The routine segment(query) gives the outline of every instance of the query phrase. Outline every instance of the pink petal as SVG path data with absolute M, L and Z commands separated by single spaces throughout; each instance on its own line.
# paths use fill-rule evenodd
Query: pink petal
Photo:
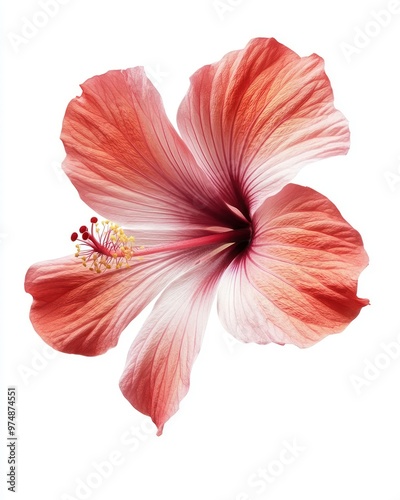
M 141 67 L 120 71 L 111 71 L 103 75 L 91 78 L 82 85 L 83 95 L 72 100 L 67 108 L 61 137 L 67 153 L 63 168 L 79 192 L 82 199 L 92 208 L 103 216 L 132 228 L 153 228 L 169 226 L 175 228 L 186 227 L 191 224 L 211 225 L 215 224 L 214 214 L 222 209 L 216 201 L 216 191 L 197 165 L 190 152 L 167 118 L 158 92 L 147 78 Z
M 127 362 L 120 384 L 123 394 L 138 411 L 150 416 L 158 428 L 158 436 L 162 433 L 164 423 L 178 410 L 180 402 L 188 391 L 191 368 L 199 352 L 210 309 L 221 274 L 232 259 L 231 250 L 224 249 L 220 254 L 206 260 L 172 283 L 162 294 L 131 348 L 128 355 Z
M 100 274 L 89 271 L 76 258 L 70 257 L 35 264 L 27 272 L 25 283 L 25 290 L 32 295 L 34 300 L 31 308 L 30 319 L 37 333 L 51 346 L 59 351 L 90 356 L 101 354 L 117 344 L 120 334 L 130 322 L 174 277 L 192 266 L 205 250 L 203 249 L 175 253 L 167 257 L 165 255 L 149 256 L 132 263 L 132 267 L 115 270 L 108 270 Z
M 229 53 L 220 62 L 200 68 L 191 78 L 191 86 L 178 111 L 178 125 L 184 139 L 190 147 L 198 162 L 208 174 L 228 203 L 244 212 L 249 205 L 252 213 L 267 197 L 276 193 L 291 180 L 304 164 L 313 160 L 346 153 L 349 146 L 349 133 L 346 119 L 333 107 L 333 96 L 330 83 L 324 71 L 323 60 L 315 54 L 302 58 L 274 39 L 259 38 L 250 41 L 245 49 Z
M 218 299 L 220 317 L 227 330 L 240 340 L 246 342 L 269 343 L 292 343 L 302 347 L 312 345 L 328 334 L 342 331 L 359 313 L 362 307 L 368 304 L 368 300 L 357 298 L 357 281 L 360 273 L 369 261 L 360 236 L 343 218 L 335 206 L 327 198 L 309 188 L 290 184 L 278 194 L 267 200 L 254 215 L 254 236 L 250 247 L 244 256 L 235 260 L 226 272 L 222 281 Z

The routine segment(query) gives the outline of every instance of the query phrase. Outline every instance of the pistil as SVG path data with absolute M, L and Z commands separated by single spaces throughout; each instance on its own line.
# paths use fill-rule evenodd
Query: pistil
M 239 243 L 247 241 L 250 241 L 251 235 L 250 229 L 244 228 L 245 229 L 230 230 L 219 233 L 217 233 L 206 236 L 179 241 L 168 245 L 156 246 L 135 251 L 134 255 L 136 257 L 166 252 L 182 250 L 206 246 L 212 246 L 216 245 L 218 246 L 231 243 Z
M 205 236 L 179 241 L 169 244 L 150 247 L 146 248 L 134 246 L 135 240 L 132 236 L 126 236 L 122 228 L 116 224 L 106 220 L 99 223 L 97 217 L 91 217 L 91 230 L 86 226 L 81 226 L 79 230 L 80 235 L 75 231 L 71 236 L 71 240 L 77 242 L 75 256 L 82 260 L 82 264 L 90 270 L 99 273 L 109 269 L 119 269 L 123 267 L 130 267 L 134 259 L 150 255 L 179 251 L 207 246 L 220 246 L 228 244 L 241 244 L 251 241 L 251 227 L 223 231 Z

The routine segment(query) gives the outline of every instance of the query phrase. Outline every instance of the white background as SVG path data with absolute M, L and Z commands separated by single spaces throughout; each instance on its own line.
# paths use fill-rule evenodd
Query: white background
M 374 14 L 395 4 L 389 1 L 341 0 L 326 2 L 319 0 L 221 0 L 217 9 L 214 1 L 162 0 L 136 1 L 64 0 L 52 18 L 43 17 L 43 8 L 37 0 L 2 1 L 2 158 L 0 243 L 1 259 L 1 363 L 2 367 L 1 412 L 1 496 L 26 500 L 114 499 L 235 500 L 307 498 L 311 500 L 400 499 L 399 469 L 400 429 L 400 325 L 399 312 L 400 254 L 400 183 L 395 183 L 400 170 L 400 73 L 399 69 L 400 13 L 374 20 Z M 295 181 L 310 186 L 328 196 L 363 237 L 371 262 L 360 278 L 359 294 L 372 302 L 342 334 L 330 337 L 311 348 L 241 345 L 225 334 L 213 311 L 204 345 L 193 370 L 190 392 L 158 438 L 146 418 L 131 407 L 119 391 L 118 382 L 129 346 L 150 308 L 126 329 L 117 348 L 102 356 L 91 359 L 52 352 L 35 333 L 28 319 L 31 298 L 23 290 L 24 274 L 32 263 L 73 253 L 69 235 L 92 215 L 60 169 L 64 154 L 59 135 L 66 106 L 80 92 L 79 85 L 89 77 L 113 69 L 144 65 L 163 98 L 171 120 L 186 90 L 189 76 L 202 65 L 219 60 L 226 52 L 241 48 L 254 36 L 275 37 L 304 57 L 314 52 L 324 57 L 335 95 L 335 104 L 351 122 L 352 142 L 349 156 L 330 159 L 306 167 Z M 18 492 L 14 495 L 6 491 L 5 389 L 12 384 L 18 387 Z M 26 43 L 15 43 L 28 19 L 43 23 Z M 285 443 L 297 446 L 288 463 L 281 465 Z M 272 481 L 255 478 L 263 469 Z M 383 349 L 391 344 L 391 358 Z M 103 477 L 95 468 L 102 463 Z

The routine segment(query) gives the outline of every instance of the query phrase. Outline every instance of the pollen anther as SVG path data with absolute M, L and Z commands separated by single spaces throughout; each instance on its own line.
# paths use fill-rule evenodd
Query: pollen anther
M 120 226 L 107 220 L 101 221 L 100 224 L 95 216 L 90 219 L 91 225 L 90 231 L 86 226 L 79 227 L 80 237 L 75 231 L 71 236 L 71 240 L 79 242 L 76 246 L 76 250 L 75 257 L 80 258 L 83 266 L 96 273 L 100 273 L 106 270 L 117 269 L 130 266 L 130 262 L 134 256 L 135 252 L 134 243 L 135 240 L 133 236 L 128 237 Z

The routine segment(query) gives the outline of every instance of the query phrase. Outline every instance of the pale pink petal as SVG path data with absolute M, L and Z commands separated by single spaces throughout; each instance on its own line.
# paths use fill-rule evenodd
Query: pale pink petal
M 34 298 L 29 317 L 35 329 L 45 342 L 59 351 L 90 356 L 101 354 L 117 344 L 120 334 L 134 317 L 175 277 L 192 266 L 206 250 L 194 250 L 149 256 L 132 261 L 131 267 L 111 270 L 98 274 L 85 268 L 74 256 L 35 264 L 28 270 L 25 281 L 25 288 Z
M 233 262 L 224 275 L 218 297 L 219 313 L 225 328 L 237 338 L 245 342 L 269 343 L 292 343 L 302 347 L 312 345 L 328 334 L 342 331 L 359 313 L 362 307 L 368 304 L 368 300 L 357 298 L 358 276 L 369 261 L 360 236 L 343 218 L 335 206 L 326 198 L 310 188 L 290 184 L 278 194 L 268 199 L 254 215 L 254 238 L 247 251 Z
M 313 160 L 346 153 L 349 146 L 349 133 L 346 119 L 333 107 L 333 96 L 330 83 L 324 71 L 323 60 L 315 54 L 302 58 L 274 39 L 259 38 L 250 41 L 244 49 L 229 53 L 219 62 L 203 67 L 192 76 L 190 88 L 178 111 L 178 125 L 182 135 L 198 162 L 211 178 L 226 201 L 244 212 L 250 207 L 251 214 L 268 197 L 276 193 L 291 180 L 304 164 Z
M 221 274 L 232 259 L 233 249 L 225 249 L 217 255 L 211 256 L 170 285 L 159 298 L 152 312 L 129 351 L 127 362 L 120 384 L 123 394 L 138 411 L 150 416 L 158 428 L 158 435 L 162 433 L 164 423 L 178 410 L 180 402 L 188 391 L 191 368 L 199 352 L 210 309 Z
M 67 108 L 61 135 L 67 154 L 63 167 L 84 201 L 99 214 L 114 221 L 132 228 L 163 228 L 167 226 L 177 229 L 191 225 L 215 225 L 215 214 L 225 210 L 216 199 L 216 191 L 196 163 L 192 155 L 169 121 L 165 113 L 160 95 L 145 75 L 142 67 L 119 71 L 110 71 L 106 74 L 89 79 L 82 86 L 83 94 L 72 100 Z

